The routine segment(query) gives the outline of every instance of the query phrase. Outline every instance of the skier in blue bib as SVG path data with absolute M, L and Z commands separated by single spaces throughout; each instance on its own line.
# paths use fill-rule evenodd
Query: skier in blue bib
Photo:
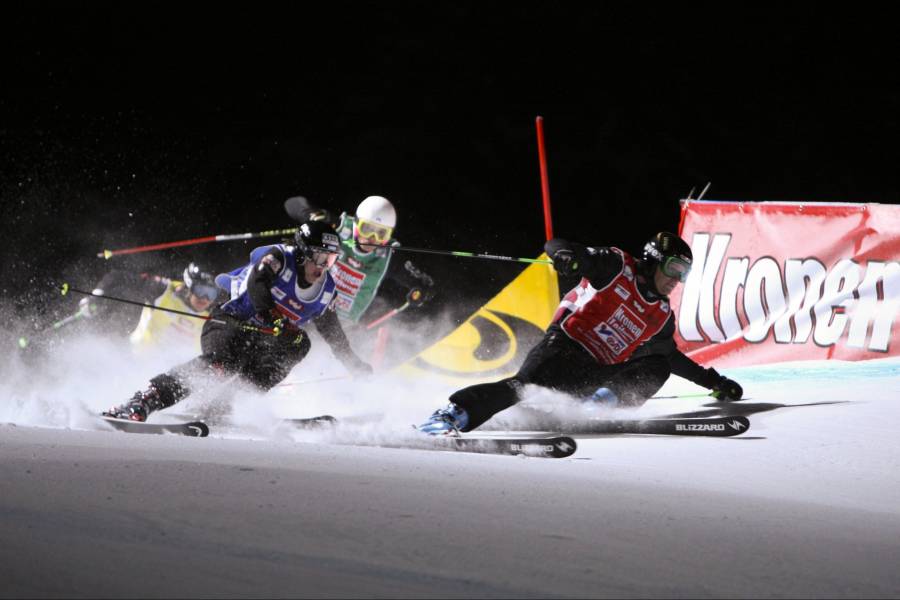
M 369 196 L 357 207 L 355 215 L 344 211 L 339 216 L 326 209 L 314 206 L 303 196 L 294 196 L 285 201 L 285 209 L 289 216 L 299 222 L 312 221 L 329 223 L 340 238 L 341 253 L 331 271 L 336 283 L 335 309 L 345 325 L 368 324 L 389 312 L 391 308 L 400 306 L 420 308 L 433 298 L 436 292 L 433 278 L 409 260 L 394 259 L 395 250 L 401 245 L 393 236 L 397 221 L 397 212 L 392 203 L 384 196 Z
M 103 413 L 108 416 L 144 422 L 150 413 L 171 406 L 191 393 L 191 380 L 203 373 L 238 374 L 262 390 L 269 390 L 283 380 L 310 350 L 310 341 L 303 328 L 311 321 L 349 372 L 356 375 L 372 373 L 371 367 L 359 358 L 352 349 L 333 309 L 336 283 L 329 272 L 340 252 L 339 239 L 330 226 L 319 222 L 306 222 L 298 228 L 293 245 L 279 244 L 254 249 L 247 265 L 216 278 L 216 284 L 229 292 L 229 299 L 213 309 L 209 319 L 204 325 L 201 336 L 202 355 L 152 379 L 147 389 L 136 393 L 132 399 Z

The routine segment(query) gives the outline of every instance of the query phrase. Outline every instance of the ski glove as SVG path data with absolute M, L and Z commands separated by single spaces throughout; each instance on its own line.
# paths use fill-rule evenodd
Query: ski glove
M 556 251 L 552 257 L 553 265 L 554 269 L 561 275 L 571 275 L 577 272 L 579 265 L 574 252 L 567 249 L 561 249 Z
M 719 381 L 712 389 L 711 395 L 719 401 L 726 402 L 740 400 L 743 396 L 743 389 L 738 383 L 726 377 L 722 376 Z
M 298 333 L 303 333 L 300 329 L 274 308 L 266 312 L 257 313 L 256 317 L 264 326 L 273 330 L 273 334 L 277 336 L 285 336 L 285 340 L 289 337 L 292 340 L 298 337 Z
M 407 295 L 407 300 L 411 307 L 417 308 L 422 306 L 434 297 L 435 293 L 433 289 L 429 287 L 425 288 L 412 288 Z
M 309 212 L 307 219 L 309 221 L 321 221 L 335 228 L 339 220 L 334 214 L 326 209 L 314 209 Z
M 79 308 L 78 313 L 81 318 L 90 319 L 98 313 L 99 309 L 98 305 L 93 300 L 91 297 L 84 297 L 79 302 Z
M 255 316 L 256 320 L 264 326 L 274 328 L 283 324 L 283 316 L 274 309 L 266 310 L 258 312 Z

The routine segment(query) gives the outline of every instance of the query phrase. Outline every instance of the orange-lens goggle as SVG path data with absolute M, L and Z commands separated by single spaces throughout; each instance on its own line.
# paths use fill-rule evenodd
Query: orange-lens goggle
M 374 238 L 377 242 L 382 243 L 386 242 L 391 239 L 393 228 L 377 223 L 360 219 L 357 222 L 357 229 L 360 237 L 370 238 Z

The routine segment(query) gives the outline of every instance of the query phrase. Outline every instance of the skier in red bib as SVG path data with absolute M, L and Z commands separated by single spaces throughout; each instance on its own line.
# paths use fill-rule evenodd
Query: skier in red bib
M 435 412 L 419 429 L 431 435 L 446 435 L 477 428 L 497 413 L 517 403 L 526 384 L 542 386 L 610 407 L 638 407 L 658 391 L 672 373 L 712 390 L 712 395 L 722 401 L 739 400 L 744 393 L 740 385 L 710 368 L 703 368 L 677 349 L 674 339 L 675 319 L 667 297 L 687 277 L 693 260 L 690 246 L 675 234 L 662 232 L 646 243 L 640 260 L 615 247 L 592 247 L 559 239 L 548 240 L 544 248 L 560 275 L 581 277 L 580 281 L 562 300 L 544 337 L 530 352 L 515 376 L 493 383 L 474 385 L 455 392 L 448 406 Z

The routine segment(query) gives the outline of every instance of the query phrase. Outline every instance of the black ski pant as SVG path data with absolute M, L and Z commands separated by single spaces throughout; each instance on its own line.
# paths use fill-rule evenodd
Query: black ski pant
M 529 353 L 516 375 L 496 382 L 471 386 L 451 394 L 449 400 L 468 411 L 469 421 L 464 431 L 475 429 L 490 419 L 493 415 L 519 402 L 522 389 L 526 384 L 534 384 L 586 399 L 601 387 L 607 387 L 617 395 L 620 406 L 639 406 L 659 390 L 672 373 L 668 358 L 662 355 L 650 355 L 612 365 L 601 365 L 583 348 L 557 326 L 552 326 L 541 340 Z
M 151 379 L 151 383 L 158 392 L 164 408 L 170 406 L 192 393 L 192 382 L 211 376 L 221 383 L 222 376 L 238 374 L 262 390 L 268 390 L 284 380 L 290 372 L 308 353 L 311 346 L 309 338 L 303 331 L 283 333 L 277 336 L 241 328 L 241 321 L 217 309 L 211 314 L 212 319 L 205 323 L 201 333 L 201 355 L 189 361 Z

